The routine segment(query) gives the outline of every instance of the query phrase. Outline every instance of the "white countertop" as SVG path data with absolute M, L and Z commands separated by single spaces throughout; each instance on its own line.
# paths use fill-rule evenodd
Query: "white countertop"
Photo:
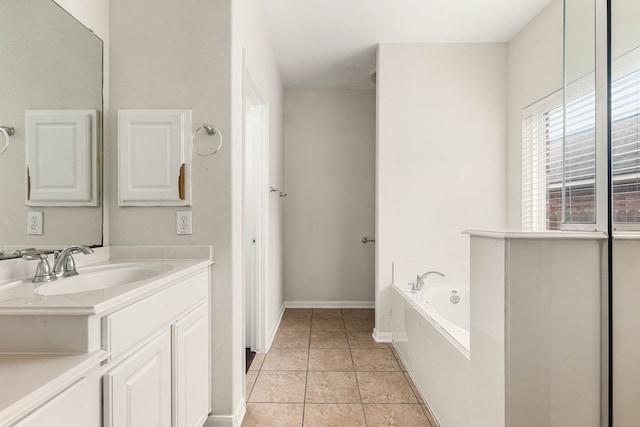
M 36 285 L 31 283 L 32 275 L 8 279 L 0 281 L 0 293 L 4 292 L 5 296 L 0 302 L 0 315 L 93 315 L 115 310 L 157 292 L 213 263 L 210 256 L 210 247 L 162 247 L 119 247 L 103 249 L 97 255 L 76 256 L 79 275 L 73 278 L 60 280 L 80 280 L 84 271 L 103 267 L 110 268 L 124 267 L 144 263 L 158 263 L 170 266 L 169 271 L 151 278 L 128 284 L 101 289 L 58 295 L 40 295 L 35 292 Z M 187 255 L 195 258 L 185 259 Z M 98 261 L 90 264 L 91 260 Z
M 62 390 L 79 378 L 90 369 L 97 366 L 108 358 L 109 353 L 101 350 L 86 354 L 0 354 L 0 424 L 11 421 L 32 407 L 42 403 L 50 396 Z
M 147 296 L 157 292 L 211 264 L 211 260 L 166 260 L 112 260 L 94 265 L 90 267 L 114 267 L 132 265 L 151 262 L 167 264 L 173 267 L 170 271 L 148 279 L 123 285 L 94 290 L 58 295 L 40 295 L 35 292 L 35 286 L 31 281 L 31 277 L 24 278 L 17 289 L 15 297 L 0 301 L 0 315 L 19 315 L 23 314 L 34 315 L 89 315 L 100 314 L 117 309 L 122 306 L 130 304 Z M 0 289 L 7 284 L 14 283 L 14 281 L 0 282 Z M 83 270 L 78 268 L 79 276 L 73 280 L 81 279 Z

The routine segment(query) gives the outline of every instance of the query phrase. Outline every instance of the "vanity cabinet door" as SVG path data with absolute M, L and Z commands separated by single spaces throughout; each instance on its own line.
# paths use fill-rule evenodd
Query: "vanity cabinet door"
M 173 348 L 174 402 L 173 427 L 201 427 L 205 422 L 209 412 L 209 325 L 207 305 L 204 301 L 195 309 L 178 320 L 173 325 Z
M 104 415 L 106 427 L 171 427 L 171 340 L 168 327 L 142 348 L 127 359 L 120 363 L 103 377 L 104 396 Z

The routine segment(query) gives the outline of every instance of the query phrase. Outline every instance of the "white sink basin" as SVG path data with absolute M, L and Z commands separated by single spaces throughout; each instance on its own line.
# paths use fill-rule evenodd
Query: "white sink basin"
M 35 288 L 35 293 L 39 295 L 49 296 L 54 295 L 63 295 L 105 289 L 130 284 L 153 278 L 169 271 L 173 268 L 170 264 L 156 263 L 139 264 L 89 268 L 79 271 L 79 275 L 43 284 Z

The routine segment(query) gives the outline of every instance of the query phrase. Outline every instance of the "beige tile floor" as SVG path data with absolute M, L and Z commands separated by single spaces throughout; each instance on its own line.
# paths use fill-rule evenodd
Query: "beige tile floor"
M 392 346 L 375 342 L 371 336 L 374 325 L 374 311 L 369 309 L 287 309 L 269 353 L 256 355 L 247 375 L 247 410 L 243 426 L 334 426 L 339 427 L 362 426 L 397 426 L 406 427 L 421 426 L 434 427 L 438 425 L 415 387 Z

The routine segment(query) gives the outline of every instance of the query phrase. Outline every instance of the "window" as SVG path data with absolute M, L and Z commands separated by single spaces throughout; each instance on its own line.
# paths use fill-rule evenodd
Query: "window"
M 564 92 L 565 102 L 564 121 L 564 133 L 565 137 L 563 149 L 564 186 L 563 201 L 564 216 L 562 222 L 566 224 L 591 224 L 595 226 L 596 220 L 596 117 L 595 73 L 591 73 L 566 85 Z
M 523 112 L 522 138 L 523 142 L 522 153 L 523 158 L 522 171 L 522 222 L 523 230 L 530 231 L 556 230 L 560 228 L 562 217 L 562 160 L 563 110 L 562 91 L 558 91 L 527 108 Z
M 637 49 L 613 61 L 612 70 L 615 80 L 612 84 L 611 91 L 611 107 L 612 159 L 613 183 L 613 219 L 617 228 L 628 228 L 621 224 L 636 224 L 632 228 L 638 229 L 640 224 L 640 51 Z
M 560 230 L 563 220 L 563 166 L 564 170 L 564 222 L 576 224 L 595 224 L 596 198 L 595 183 L 595 94 L 592 88 L 593 78 L 590 74 L 566 89 L 567 108 L 563 114 L 562 91 L 558 91 L 523 110 L 522 133 L 522 184 L 522 229 L 528 231 Z M 612 102 L 611 108 L 612 126 L 613 219 L 617 228 L 640 228 L 640 51 L 633 51 L 614 61 L 613 69 L 614 79 L 611 84 Z M 563 147 L 563 121 L 566 117 L 566 140 Z

